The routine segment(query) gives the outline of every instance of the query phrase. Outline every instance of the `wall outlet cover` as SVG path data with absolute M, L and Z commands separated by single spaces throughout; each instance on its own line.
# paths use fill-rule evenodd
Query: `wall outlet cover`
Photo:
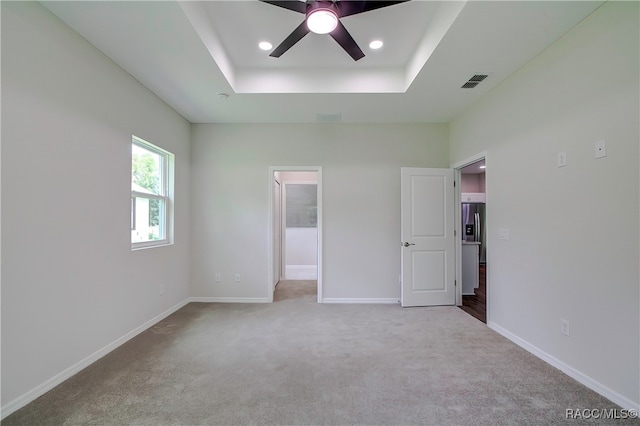
M 594 158 L 601 158 L 606 157 L 606 145 L 605 140 L 600 140 L 594 143 Z

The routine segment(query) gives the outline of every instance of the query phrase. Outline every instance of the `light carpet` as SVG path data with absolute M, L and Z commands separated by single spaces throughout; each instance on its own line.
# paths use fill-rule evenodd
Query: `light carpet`
M 633 420 L 565 420 L 566 409 L 611 409 L 619 407 L 519 347 L 456 307 L 402 308 L 396 305 L 316 304 L 315 283 L 279 283 L 274 304 L 221 304 L 191 303 L 4 420 L 2 425 L 234 425 L 238 424 L 333 425 L 479 425 L 638 424 Z

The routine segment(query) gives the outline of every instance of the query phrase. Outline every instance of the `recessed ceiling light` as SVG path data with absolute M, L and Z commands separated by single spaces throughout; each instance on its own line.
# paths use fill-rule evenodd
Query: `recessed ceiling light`
M 486 169 L 486 165 L 482 165 L 478 167 L 481 169 Z
M 380 40 L 373 40 L 369 45 L 370 48 L 376 50 L 376 49 L 380 49 L 383 45 L 383 42 Z
M 267 51 L 272 49 L 272 44 L 266 41 L 261 41 L 258 45 L 261 50 L 263 50 Z

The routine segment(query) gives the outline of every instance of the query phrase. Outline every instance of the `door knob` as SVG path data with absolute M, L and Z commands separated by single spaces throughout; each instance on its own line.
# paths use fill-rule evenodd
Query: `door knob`
M 404 247 L 407 247 L 415 245 L 415 243 L 404 242 Z

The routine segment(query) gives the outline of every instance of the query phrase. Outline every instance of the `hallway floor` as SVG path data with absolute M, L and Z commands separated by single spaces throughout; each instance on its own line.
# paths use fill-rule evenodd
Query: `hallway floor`
M 479 287 L 474 290 L 475 295 L 463 296 L 463 305 L 459 308 L 486 324 L 486 264 L 481 264 L 479 267 Z

